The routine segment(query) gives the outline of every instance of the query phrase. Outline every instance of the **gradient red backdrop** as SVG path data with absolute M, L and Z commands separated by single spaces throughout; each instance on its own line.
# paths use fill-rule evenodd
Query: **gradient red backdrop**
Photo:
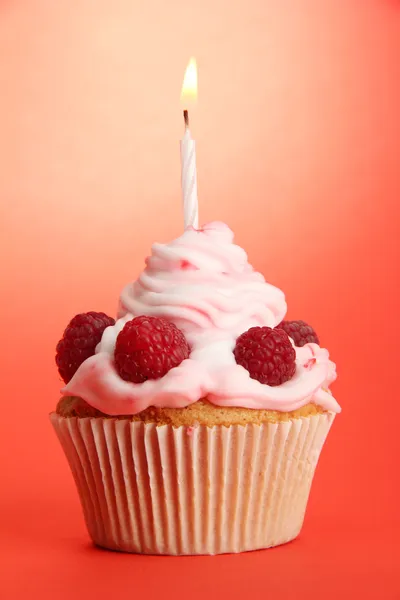
M 185 0 L 79 0 L 5 0 L 0 3 L 0 143 L 1 253 L 0 598 L 126 598 L 137 597 L 212 598 L 338 598 L 400 598 L 398 533 L 400 528 L 398 467 L 400 455 L 398 415 L 399 324 L 400 80 L 400 5 L 398 1 L 348 0 Z M 197 57 L 199 69 L 199 104 L 191 119 L 198 146 L 198 172 L 201 221 L 224 220 L 230 225 L 256 268 L 287 293 L 290 318 L 303 318 L 314 325 L 338 366 L 339 378 L 333 389 L 343 409 L 331 432 L 318 469 L 303 532 L 296 542 L 273 550 L 233 556 L 176 559 L 120 555 L 94 549 L 89 544 L 72 478 L 47 416 L 58 399 L 59 382 L 54 363 L 54 347 L 69 318 L 79 311 L 102 310 L 114 314 L 120 288 L 137 276 L 153 241 L 168 241 L 182 232 L 178 141 L 183 129 L 178 95 L 189 56 Z

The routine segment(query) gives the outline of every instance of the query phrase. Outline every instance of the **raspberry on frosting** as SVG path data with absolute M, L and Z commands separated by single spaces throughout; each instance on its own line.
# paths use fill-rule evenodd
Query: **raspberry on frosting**
M 292 338 L 294 342 L 296 347 L 301 347 L 308 343 L 314 343 L 319 344 L 319 340 L 317 335 L 313 328 L 305 322 L 301 320 L 287 321 L 283 320 L 277 327 L 282 330 L 286 332 L 288 336 Z
M 237 363 L 249 371 L 250 377 L 257 380 L 261 383 L 276 386 L 281 384 L 292 378 L 295 372 L 296 366 L 295 364 L 296 354 L 287 334 L 282 329 L 274 329 L 267 327 L 252 327 L 238 338 L 234 350 L 234 355 Z
M 72 319 L 65 330 L 62 338 L 58 343 L 56 349 L 56 362 L 60 374 L 65 383 L 69 382 L 79 367 L 86 359 L 95 354 L 96 345 L 100 342 L 103 333 L 106 328 L 115 324 L 115 320 L 102 312 L 93 312 L 78 314 Z
M 141 383 L 149 379 L 158 379 L 162 377 L 171 369 L 178 366 L 183 360 L 189 357 L 189 347 L 183 332 L 172 323 L 162 318 L 147 316 L 141 316 L 128 321 L 117 337 L 114 355 L 116 369 L 122 379 L 136 383 Z

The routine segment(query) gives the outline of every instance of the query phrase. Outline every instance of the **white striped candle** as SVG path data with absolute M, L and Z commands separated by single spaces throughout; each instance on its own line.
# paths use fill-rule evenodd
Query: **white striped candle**
M 195 142 L 192 137 L 188 125 L 187 111 L 185 111 L 185 122 L 186 126 L 184 135 L 181 141 L 181 176 L 183 201 L 184 221 L 185 229 L 191 226 L 198 229 L 198 207 L 197 184 L 196 153 Z
M 185 132 L 180 144 L 181 152 L 181 177 L 183 204 L 184 220 L 185 229 L 189 227 L 198 228 L 198 208 L 197 185 L 196 153 L 195 142 L 192 137 L 189 128 L 189 116 L 187 108 L 195 102 L 197 98 L 197 68 L 195 59 L 191 58 L 187 67 L 182 88 L 181 99 L 184 110 Z

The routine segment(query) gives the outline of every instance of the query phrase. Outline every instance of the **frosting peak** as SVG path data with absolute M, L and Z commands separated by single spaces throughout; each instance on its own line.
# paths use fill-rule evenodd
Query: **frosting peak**
M 106 329 L 93 357 L 84 362 L 62 393 L 77 395 L 107 414 L 135 414 L 150 405 L 180 407 L 185 406 L 207 396 L 214 404 L 280 410 L 294 410 L 311 401 L 337 412 L 341 409 L 330 394 L 324 391 L 335 377 L 335 366 L 329 359 L 327 351 L 314 344 L 308 344 L 302 348 L 296 348 L 297 362 L 296 373 L 293 379 L 280 386 L 270 387 L 250 378 L 249 373 L 235 362 L 233 350 L 237 337 L 252 326 L 276 327 L 286 315 L 286 304 L 283 292 L 265 281 L 264 277 L 252 268 L 243 249 L 233 243 L 233 233 L 226 224 L 213 222 L 198 230 L 189 227 L 179 238 L 167 244 L 153 244 L 151 256 L 146 259 L 146 268 L 135 282 L 126 286 L 121 294 L 116 325 Z M 140 384 L 122 381 L 113 365 L 113 354 L 117 335 L 127 321 L 139 315 L 163 317 L 173 322 L 184 332 L 191 347 L 190 357 L 159 380 L 150 380 Z
M 146 268 L 137 281 L 127 286 L 121 294 L 119 313 L 119 318 L 128 313 L 135 315 L 144 314 L 168 318 L 185 332 L 201 331 L 214 329 L 229 331 L 237 336 L 252 325 L 266 325 L 273 327 L 281 321 L 286 312 L 286 305 L 284 295 L 280 290 L 266 283 L 262 275 L 254 271 L 248 262 L 245 251 L 233 243 L 233 233 L 226 225 L 219 223 L 211 223 L 201 230 L 187 229 L 182 236 L 168 244 L 153 244 L 152 254 L 146 261 Z

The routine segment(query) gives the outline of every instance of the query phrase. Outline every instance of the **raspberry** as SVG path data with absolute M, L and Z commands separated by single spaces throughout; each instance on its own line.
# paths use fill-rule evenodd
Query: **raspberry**
M 95 354 L 95 348 L 100 341 L 103 333 L 106 328 L 115 324 L 115 320 L 104 313 L 100 312 L 89 312 L 76 315 L 70 322 L 64 332 L 63 337 L 58 343 L 56 349 L 56 362 L 60 374 L 65 383 L 68 383 L 79 367 L 86 359 Z
M 292 378 L 295 372 L 296 367 L 295 362 L 296 354 L 288 335 L 281 329 L 265 327 L 253 327 L 238 337 L 234 351 L 234 355 L 237 363 L 249 371 L 250 377 L 257 380 L 261 383 L 276 386 L 281 384 Z
M 296 347 L 301 347 L 308 343 L 314 343 L 319 344 L 319 340 L 317 335 L 313 328 L 303 321 L 301 319 L 296 321 L 283 321 L 276 327 L 283 330 L 292 338 L 294 342 Z
M 162 377 L 171 369 L 177 366 L 190 355 L 189 347 L 183 332 L 172 323 L 164 319 L 150 316 L 141 316 L 128 321 L 117 337 L 114 357 L 117 370 L 122 379 L 136 383 L 141 383 L 149 379 L 157 379 Z

